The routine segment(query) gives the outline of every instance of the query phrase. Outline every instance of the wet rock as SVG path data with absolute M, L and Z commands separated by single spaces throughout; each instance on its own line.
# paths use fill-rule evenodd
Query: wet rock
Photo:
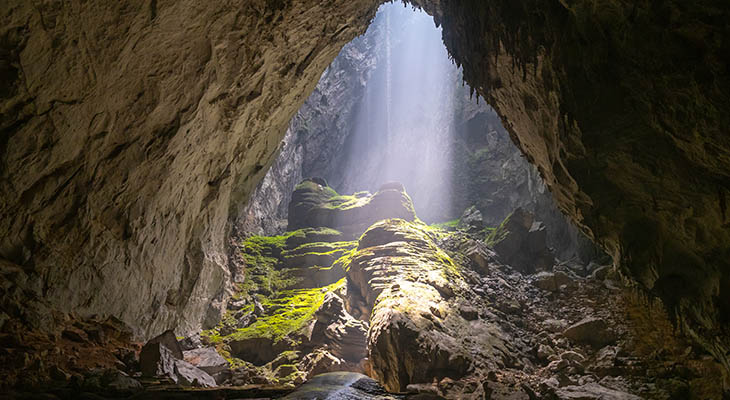
M 616 340 L 616 336 L 608 327 L 604 320 L 598 318 L 588 317 L 568 327 L 563 333 L 564 336 L 577 343 L 584 343 L 589 344 L 597 348 L 599 348 L 612 343 Z
M 282 398 L 282 400 L 297 400 L 334 399 L 362 399 L 385 400 L 393 397 L 383 389 L 383 387 L 374 380 L 360 373 L 346 372 L 332 372 L 321 374 L 314 377 L 288 395 Z
M 208 347 L 204 348 L 200 348 L 186 351 L 183 352 L 184 356 L 184 360 L 211 375 L 214 375 L 221 372 L 229 367 L 228 362 L 212 347 Z

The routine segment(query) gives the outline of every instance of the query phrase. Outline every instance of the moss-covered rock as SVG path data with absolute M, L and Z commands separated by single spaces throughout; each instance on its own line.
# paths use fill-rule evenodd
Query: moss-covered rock
M 353 195 L 340 195 L 328 186 L 323 186 L 321 181 L 308 179 L 301 182 L 294 191 L 289 208 L 289 230 L 311 227 L 327 227 L 339 229 L 352 237 L 356 237 L 372 224 L 380 220 L 390 218 L 400 218 L 413 221 L 416 217 L 412 202 L 402 185 L 398 183 L 390 183 L 383 185 L 377 193 L 373 195 L 367 192 L 359 192 Z
M 478 298 L 464 279 L 462 267 L 437 245 L 438 233 L 426 225 L 397 219 L 390 219 L 375 224 L 361 237 L 357 250 L 350 258 L 347 270 L 349 308 L 361 312 L 361 318 L 369 318 L 368 354 L 375 376 L 390 391 L 403 392 L 409 384 L 427 383 L 447 377 L 460 378 L 467 374 L 476 363 L 494 366 L 502 362 L 501 358 L 508 354 L 501 331 L 495 325 L 470 317 L 471 322 L 464 318 L 459 309 L 477 309 L 483 305 L 471 305 Z

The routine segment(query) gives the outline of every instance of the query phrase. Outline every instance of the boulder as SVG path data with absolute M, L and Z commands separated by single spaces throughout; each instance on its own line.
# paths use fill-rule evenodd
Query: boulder
M 547 231 L 543 223 L 534 221 L 534 216 L 529 212 L 521 208 L 517 208 L 504 220 L 502 224 L 488 235 L 486 239 L 487 244 L 492 247 L 501 261 L 511 266 L 522 273 L 532 273 L 536 271 L 552 269 L 555 260 L 551 250 L 546 246 Z
M 147 343 L 143 348 L 140 354 L 140 365 L 143 376 L 149 377 L 168 378 L 174 382 L 186 386 L 193 386 L 212 387 L 216 386 L 215 380 L 206 372 L 183 360 L 175 358 L 173 353 L 165 346 L 161 342 Z
M 168 376 L 175 376 L 174 366 L 175 358 L 172 352 L 165 346 L 158 342 L 156 343 L 147 343 L 142 349 L 140 355 L 140 366 L 143 376 L 151 377 Z
M 212 347 L 206 347 L 185 351 L 183 352 L 184 356 L 184 360 L 211 375 L 214 375 L 228 368 L 228 362 Z
M 484 220 L 482 214 L 475 206 L 471 206 L 465 210 L 458 222 L 457 228 L 463 230 L 468 231 L 475 232 L 479 231 L 484 228 Z
M 173 331 L 171 330 L 167 330 L 161 334 L 149 340 L 145 346 L 157 343 L 160 343 L 168 349 L 172 353 L 173 357 L 179 359 L 183 359 L 183 354 L 182 349 Z
M 347 269 L 348 299 L 360 299 L 371 320 L 368 335 L 368 355 L 374 376 L 391 392 L 404 392 L 409 385 L 427 383 L 446 378 L 458 379 L 467 375 L 475 363 L 486 365 L 504 365 L 504 360 L 510 353 L 504 342 L 504 335 L 495 325 L 475 318 L 473 310 L 484 307 L 470 303 L 479 297 L 465 280 L 460 268 L 434 241 L 422 225 L 401 220 L 391 219 L 374 224 L 360 239 L 357 252 L 353 255 Z
M 569 284 L 573 282 L 573 279 L 562 271 L 558 271 L 556 272 L 541 272 L 535 275 L 533 282 L 535 286 L 541 289 L 554 292 L 559 290 L 561 286 Z
M 465 255 L 470 260 L 473 269 L 482 275 L 488 274 L 489 270 L 489 264 L 496 258 L 496 254 L 482 243 L 477 241 L 470 240 L 465 251 Z
M 328 227 L 337 229 L 350 236 L 358 236 L 369 226 L 377 221 L 389 218 L 400 218 L 412 221 L 416 218 L 415 211 L 411 200 L 400 183 L 394 182 L 383 185 L 377 193 L 373 195 L 366 194 L 350 195 L 340 195 L 330 187 L 322 185 L 320 180 L 316 182 L 311 179 L 306 179 L 296 186 L 289 207 L 289 221 L 288 230 L 292 231 L 300 228 L 317 227 Z
M 563 333 L 565 337 L 577 343 L 589 344 L 597 348 L 599 348 L 612 343 L 615 342 L 616 338 L 615 334 L 609 329 L 605 321 L 599 318 L 588 317 L 568 327 Z
M 173 380 L 177 383 L 184 386 L 205 387 L 216 387 L 217 385 L 215 379 L 204 371 L 183 360 L 175 360 L 174 365 L 175 377 Z

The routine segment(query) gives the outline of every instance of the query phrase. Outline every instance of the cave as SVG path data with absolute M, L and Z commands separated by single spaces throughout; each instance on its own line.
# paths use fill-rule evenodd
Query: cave
M 730 134 L 730 34 L 728 5 L 718 1 L 467 0 L 456 2 L 421 0 L 385 4 L 379 0 L 201 2 L 142 0 L 116 2 L 7 0 L 0 33 L 0 194 L 0 348 L 4 393 L 11 398 L 313 398 L 337 392 L 341 398 L 724 399 L 730 397 Z M 444 130 L 453 136 L 411 136 L 392 148 L 404 158 L 391 171 L 413 164 L 407 150 L 419 150 L 435 167 L 390 182 L 376 172 L 383 150 L 357 152 L 399 122 L 367 120 L 383 104 L 376 88 L 412 80 L 416 84 L 397 93 L 418 92 L 424 125 L 402 122 L 420 133 L 440 115 L 444 103 L 428 108 L 437 87 L 415 69 L 405 69 L 389 83 L 380 78 L 377 53 L 394 49 L 393 61 L 414 49 L 394 43 L 407 15 L 424 17 L 446 56 L 443 69 L 428 61 L 425 69 L 454 89 L 454 118 Z

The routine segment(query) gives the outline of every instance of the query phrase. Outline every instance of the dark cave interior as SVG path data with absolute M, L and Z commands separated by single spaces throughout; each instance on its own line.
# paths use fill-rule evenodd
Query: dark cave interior
M 0 275 L 0 351 L 8 398 L 567 399 L 725 399 L 730 397 L 730 223 L 726 205 L 730 189 L 730 30 L 728 5 L 720 1 L 465 0 L 458 2 L 415 0 L 383 4 L 377 0 L 207 2 L 140 0 L 120 2 L 7 0 L 0 33 L 0 177 Z

